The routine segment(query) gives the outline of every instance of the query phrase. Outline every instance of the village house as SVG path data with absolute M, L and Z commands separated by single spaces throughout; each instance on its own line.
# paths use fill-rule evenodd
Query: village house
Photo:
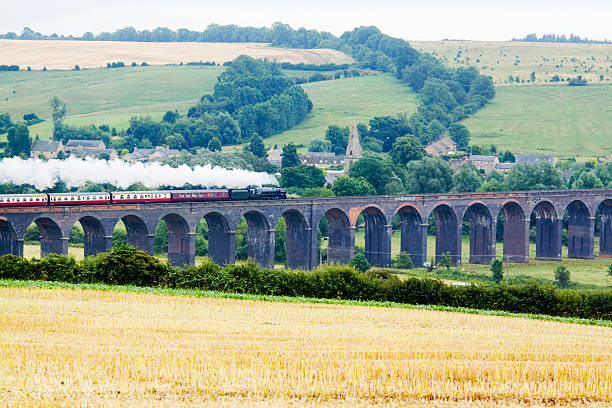
M 271 151 L 267 159 L 269 163 L 276 166 L 280 168 L 282 163 L 282 155 L 283 151 L 282 148 L 276 148 Z
M 64 150 L 69 153 L 71 153 L 79 149 L 106 149 L 106 146 L 102 140 L 83 140 L 69 139 L 64 146 Z
M 118 152 L 114 149 L 82 149 L 82 148 L 71 152 L 71 156 L 79 158 L 91 157 L 92 158 L 101 158 L 109 160 L 113 160 L 118 158 Z
M 30 155 L 31 158 L 38 158 L 40 155 L 48 159 L 56 158 L 59 154 L 64 152 L 64 147 L 61 141 L 47 140 L 40 140 L 36 139 L 31 146 Z
M 454 153 L 458 151 L 458 144 L 454 141 L 448 137 L 444 137 L 439 140 L 428 145 L 425 149 L 428 154 L 432 156 L 438 156 L 450 154 Z
M 515 164 L 533 164 L 542 161 L 547 161 L 554 165 L 555 159 L 556 158 L 552 155 L 525 154 L 524 154 L 515 154 Z
M 163 162 L 180 155 L 180 151 L 176 149 L 172 149 L 161 147 L 157 147 L 154 149 L 143 149 L 135 148 L 133 152 L 126 155 L 124 158 L 125 161 L 134 162 Z

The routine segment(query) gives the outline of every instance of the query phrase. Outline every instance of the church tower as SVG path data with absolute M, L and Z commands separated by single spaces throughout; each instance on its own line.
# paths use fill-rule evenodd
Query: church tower
M 350 133 L 346 151 L 346 155 L 344 161 L 344 168 L 345 172 L 348 172 L 350 166 L 355 162 L 363 157 L 362 152 L 362 148 L 360 144 L 359 135 L 355 122 L 354 121 L 352 129 Z

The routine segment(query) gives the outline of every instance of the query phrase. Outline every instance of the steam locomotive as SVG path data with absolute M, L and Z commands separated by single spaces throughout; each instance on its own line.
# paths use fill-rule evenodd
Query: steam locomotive
M 140 203 L 175 202 L 235 201 L 252 200 L 275 200 L 287 198 L 285 189 L 276 187 L 265 187 L 261 188 L 233 189 L 195 190 L 153 191 L 92 192 L 70 193 L 47 193 L 0 195 L 0 207 L 27 206 L 63 206 L 109 204 Z

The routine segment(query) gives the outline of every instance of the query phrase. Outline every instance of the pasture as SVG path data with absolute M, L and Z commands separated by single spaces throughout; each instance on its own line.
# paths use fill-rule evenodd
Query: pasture
M 288 303 L 76 289 L 53 289 L 0 287 L 0 324 L 5 330 L 0 331 L 0 397 L 6 404 L 34 406 L 63 405 L 96 406 L 294 406 L 413 407 L 426 405 L 445 407 L 482 406 L 605 406 L 611 399 L 612 344 L 609 327 L 603 327 L 516 318 L 382 307 Z
M 612 85 L 591 85 L 584 87 L 552 87 L 544 86 L 522 87 L 498 87 L 495 99 L 487 106 L 463 122 L 471 132 L 471 143 L 482 145 L 494 144 L 501 150 L 509 150 L 515 153 L 535 153 L 569 157 L 603 157 L 611 155 L 612 145 L 609 129 L 612 118 L 610 103 L 612 99 Z
M 478 41 L 430 41 L 424 42 L 414 41 L 410 44 L 416 49 L 432 54 L 450 67 L 458 67 L 475 66 L 483 73 L 492 77 L 496 86 L 515 86 L 551 84 L 550 80 L 556 75 L 564 79 L 580 75 L 591 83 L 609 83 L 612 79 L 612 45 L 583 44 L 541 43 Z M 519 78 L 519 83 L 507 81 L 510 75 Z M 530 76 L 533 71 L 536 75 L 535 83 L 530 82 Z M 558 85 L 566 85 L 565 81 L 559 81 Z M 603 81 L 599 78 L 603 74 Z
M 127 66 L 133 62 L 140 64 L 144 61 L 150 65 L 161 65 L 205 61 L 209 61 L 222 64 L 244 54 L 256 58 L 265 58 L 282 62 L 313 64 L 335 63 L 339 64 L 353 62 L 350 57 L 338 51 L 329 49 L 294 49 L 273 47 L 264 43 L 239 43 L 165 42 L 161 43 L 105 41 L 76 41 L 0 40 L 0 60 L 3 64 L 20 66 L 24 71 L 28 66 L 35 70 L 42 70 L 44 66 L 49 70 L 72 70 L 77 64 L 82 68 L 94 68 L 105 67 L 107 63 L 123 61 Z

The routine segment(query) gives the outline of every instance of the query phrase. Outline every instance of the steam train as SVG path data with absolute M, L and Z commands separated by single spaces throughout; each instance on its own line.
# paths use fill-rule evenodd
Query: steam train
M 275 187 L 265 187 L 263 188 L 233 189 L 199 190 L 143 191 L 97 192 L 65 193 L 47 193 L 0 195 L 0 207 L 29 206 L 62 206 L 112 204 L 172 202 L 196 202 L 219 201 L 268 200 L 286 199 L 286 189 Z

